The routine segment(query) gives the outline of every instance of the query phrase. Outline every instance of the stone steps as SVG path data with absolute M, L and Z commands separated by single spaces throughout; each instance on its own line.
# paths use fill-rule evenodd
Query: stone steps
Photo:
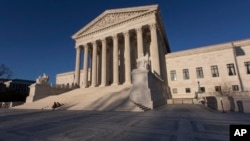
M 96 91 L 96 92 L 78 99 L 72 103 L 68 104 L 65 105 L 58 109 L 77 110 L 91 110 L 110 111 L 122 111 L 128 109 L 134 109 L 138 110 L 136 105 L 135 105 L 129 101 L 129 93 L 130 87 L 121 87 L 119 86 L 112 90 L 112 91 L 105 89 L 100 93 L 100 91 Z
M 140 104 L 136 103 L 133 104 L 137 105 L 141 110 L 146 111 L 148 111 L 152 109 L 150 108 L 149 108 Z
M 54 102 L 58 102 L 64 105 L 55 109 L 58 110 L 88 110 L 109 111 L 143 111 L 136 105 L 129 100 L 129 91 L 131 87 L 131 85 L 121 85 L 117 86 L 98 87 L 88 88 L 81 88 L 77 89 L 58 95 L 54 96 L 50 96 L 46 98 L 36 101 L 32 103 L 29 103 L 19 106 L 13 108 L 18 109 L 52 109 L 52 104 L 53 106 Z

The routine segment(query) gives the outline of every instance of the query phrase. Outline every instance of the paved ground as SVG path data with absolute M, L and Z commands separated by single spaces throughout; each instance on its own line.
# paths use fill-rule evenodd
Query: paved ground
M 48 111 L 26 110 L 10 110 L 0 109 L 0 141 L 69 141 L 90 141 L 94 140 L 103 141 L 229 141 L 229 124 L 250 124 L 250 114 L 234 113 L 222 113 L 210 110 L 208 110 L 200 105 L 168 105 L 159 108 L 155 111 L 143 112 L 109 112 L 87 111 Z

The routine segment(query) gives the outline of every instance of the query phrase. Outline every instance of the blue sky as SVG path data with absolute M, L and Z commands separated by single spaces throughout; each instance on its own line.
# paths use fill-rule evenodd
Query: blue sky
M 71 38 L 72 35 L 100 14 L 107 9 L 129 7 L 154 4 L 159 4 L 162 17 L 172 52 L 221 43 L 250 38 L 250 0 L 0 0 L 0 64 L 4 64 L 10 67 L 13 72 L 12 78 L 27 79 L 34 80 L 43 73 L 47 73 L 50 77 L 52 82 L 55 82 L 55 74 L 74 70 L 75 66 L 75 55 L 74 42 Z

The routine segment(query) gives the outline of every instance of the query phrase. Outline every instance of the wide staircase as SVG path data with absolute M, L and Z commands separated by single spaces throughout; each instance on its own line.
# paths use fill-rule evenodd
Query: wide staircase
M 57 102 L 64 105 L 57 108 L 55 109 L 58 110 L 88 110 L 109 111 L 144 111 L 145 109 L 139 105 L 135 104 L 129 100 L 129 91 L 131 87 L 131 85 L 121 85 L 117 86 L 98 87 L 86 88 L 80 88 L 58 95 L 50 96 L 32 103 L 28 103 L 20 106 L 14 107 L 12 108 L 19 109 L 52 109 L 54 102 Z

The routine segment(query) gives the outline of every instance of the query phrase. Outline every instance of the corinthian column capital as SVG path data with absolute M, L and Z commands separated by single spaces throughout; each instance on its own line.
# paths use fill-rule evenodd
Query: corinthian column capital
M 96 46 L 96 44 L 97 46 L 96 41 L 93 41 L 91 42 L 93 46 Z
M 117 40 L 117 34 L 115 34 L 111 37 L 115 40 Z
M 142 27 L 137 27 L 136 30 L 137 33 L 141 33 L 142 31 Z
M 157 23 L 151 23 L 150 25 L 149 23 L 150 30 L 153 29 L 159 28 L 158 27 Z
M 124 36 L 129 36 L 129 31 L 125 31 L 123 32 L 122 32 Z
M 104 44 L 107 42 L 106 39 L 107 38 L 102 38 L 101 40 L 103 45 Z

